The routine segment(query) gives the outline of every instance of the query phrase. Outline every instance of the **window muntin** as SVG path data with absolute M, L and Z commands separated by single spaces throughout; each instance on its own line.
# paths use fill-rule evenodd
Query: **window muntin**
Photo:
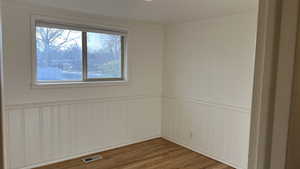
M 53 83 L 76 82 L 103 81 L 122 81 L 126 80 L 125 69 L 125 35 L 119 32 L 115 32 L 106 30 L 81 28 L 77 26 L 75 27 L 67 25 L 43 23 L 38 22 L 35 26 L 35 64 L 36 62 L 35 73 L 36 78 L 35 80 L 38 84 L 43 83 Z

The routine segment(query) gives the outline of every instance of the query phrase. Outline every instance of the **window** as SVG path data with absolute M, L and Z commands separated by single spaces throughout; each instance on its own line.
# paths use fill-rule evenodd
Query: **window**
M 126 80 L 125 61 L 125 42 L 126 32 L 87 28 L 84 26 L 77 26 L 60 24 L 56 24 L 39 21 L 35 21 L 35 78 L 35 83 L 40 84 L 83 82 L 110 81 L 122 81 Z

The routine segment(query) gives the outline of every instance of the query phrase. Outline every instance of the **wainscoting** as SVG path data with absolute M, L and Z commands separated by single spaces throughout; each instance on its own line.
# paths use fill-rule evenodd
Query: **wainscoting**
M 248 150 L 250 130 L 250 109 L 237 106 L 220 104 L 191 98 L 186 98 L 164 97 L 163 100 L 163 113 L 162 120 L 163 118 L 162 133 L 164 138 L 191 149 L 195 151 L 230 165 L 238 169 L 246 169 L 248 161 Z
M 178 144 L 182 145 L 195 151 L 239 169 L 247 169 L 248 150 L 250 126 L 250 109 L 236 106 L 215 103 L 189 98 L 185 98 L 163 97 L 163 102 L 160 96 L 134 96 L 132 97 L 125 97 L 98 99 L 65 101 L 12 105 L 6 106 L 7 120 L 7 142 L 9 145 L 9 169 L 14 169 L 29 168 L 48 164 L 101 151 L 134 143 L 161 136 L 161 128 L 163 137 Z M 160 111 L 163 106 L 163 113 Z
M 124 97 L 86 100 L 64 101 L 15 105 L 6 106 L 7 120 L 7 142 L 9 145 L 9 169 L 29 168 L 80 156 L 113 148 L 145 140 L 151 138 L 159 137 L 161 134 L 161 97 L 157 96 L 135 96 L 131 97 Z

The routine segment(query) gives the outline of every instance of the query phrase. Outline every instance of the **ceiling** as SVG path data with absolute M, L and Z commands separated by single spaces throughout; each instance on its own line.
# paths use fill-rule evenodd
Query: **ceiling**
M 90 13 L 104 15 L 104 16 L 119 17 L 130 19 L 166 23 L 181 22 L 212 17 L 228 15 L 234 14 L 246 11 L 255 10 L 257 9 L 258 0 L 152 0 L 151 2 L 147 2 L 144 0 L 16 0 L 18 1 L 34 3 L 42 5 L 67 9 L 77 10 Z

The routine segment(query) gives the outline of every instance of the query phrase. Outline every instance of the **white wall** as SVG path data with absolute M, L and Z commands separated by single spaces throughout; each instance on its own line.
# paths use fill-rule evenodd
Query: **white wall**
M 164 38 L 163 26 L 157 24 L 127 21 L 104 17 L 94 16 L 76 12 L 26 5 L 22 5 L 6 2 L 3 13 L 4 33 L 4 79 L 5 101 L 7 120 L 7 138 L 9 154 L 9 168 L 19 168 L 42 164 L 95 151 L 98 152 L 102 150 L 159 136 L 161 129 L 161 104 L 163 43 Z M 65 88 L 53 88 L 41 89 L 31 88 L 31 36 L 30 19 L 31 15 L 39 15 L 67 19 L 86 24 L 96 24 L 127 28 L 129 32 L 128 45 L 128 52 L 130 79 L 129 85 L 123 86 L 97 87 Z
M 14 5 L 6 5 L 4 10 L 5 58 L 4 62 L 5 68 L 4 72 L 6 76 L 5 79 L 5 103 L 9 105 L 13 104 L 37 102 L 44 102 L 62 100 L 69 100 L 87 98 L 95 98 L 143 95 L 160 95 L 162 90 L 161 83 L 162 75 L 161 71 L 162 67 L 163 43 L 163 27 L 157 24 L 133 22 L 89 15 L 76 12 L 67 12 L 62 10 L 47 8 L 13 7 Z M 130 65 L 130 84 L 127 86 L 80 88 L 76 88 L 40 89 L 31 89 L 31 48 L 30 15 L 39 15 L 67 19 L 86 24 L 111 25 L 117 27 L 127 28 L 129 32 L 128 37 L 128 56 Z
M 44 164 L 110 148 L 128 144 L 155 137 L 160 136 L 162 128 L 164 137 L 202 153 L 241 169 L 245 169 L 247 164 L 248 143 L 250 119 L 250 114 L 256 31 L 256 12 L 220 18 L 214 18 L 196 22 L 169 25 L 164 27 L 158 24 L 122 20 L 85 14 L 76 12 L 26 5 L 22 5 L 6 2 L 3 10 L 4 36 L 4 83 L 7 130 L 6 131 L 9 157 L 9 169 L 16 169 Z M 127 28 L 129 32 L 128 49 L 130 81 L 128 85 L 120 86 L 63 88 L 47 88 L 39 89 L 31 87 L 31 44 L 30 15 L 39 15 L 67 19 L 86 24 L 110 25 L 117 27 Z
M 178 143 L 186 146 L 194 150 L 241 169 L 247 169 L 248 150 L 250 126 L 250 113 L 252 94 L 252 88 L 254 72 L 254 65 L 257 18 L 256 11 L 243 14 L 209 19 L 196 22 L 168 25 L 166 29 L 166 46 L 164 63 L 163 104 L 163 136 Z

